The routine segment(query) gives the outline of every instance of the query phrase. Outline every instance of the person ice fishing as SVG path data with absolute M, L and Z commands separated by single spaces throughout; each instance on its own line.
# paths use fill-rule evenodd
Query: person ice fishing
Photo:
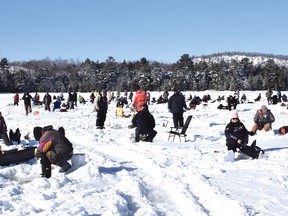
M 52 98 L 50 94 L 48 93 L 50 92 L 46 92 L 46 93 L 43 99 L 44 107 L 44 109 L 49 111 L 50 113 L 51 110 L 50 105 L 52 101 Z
M 29 93 L 30 92 L 26 91 L 23 96 L 22 99 L 24 101 L 24 105 L 26 113 L 27 116 L 29 112 L 30 114 L 32 111 L 31 103 L 32 97 Z
M 176 88 L 173 89 L 174 93 L 169 99 L 168 104 L 168 108 L 169 112 L 171 112 L 173 116 L 173 120 L 174 126 L 175 128 L 179 127 L 183 127 L 184 123 L 183 115 L 184 111 L 185 110 L 187 109 L 187 105 L 186 104 L 184 95 Z
M 154 129 L 155 125 L 155 120 L 153 116 L 149 111 L 148 109 L 148 105 L 145 103 L 140 106 L 140 109 L 138 113 L 133 117 L 132 121 L 132 125 L 129 125 L 128 128 L 135 128 L 136 126 L 135 135 L 135 141 L 138 142 L 141 140 L 143 141 L 152 142 L 157 133 Z
M 95 101 L 95 106 L 94 108 L 97 113 L 96 126 L 97 129 L 104 129 L 104 124 L 105 122 L 108 109 L 108 107 L 107 92 L 104 90 L 102 90 L 96 98 Z
M 145 91 L 141 88 L 139 87 L 141 86 L 137 86 L 137 90 L 134 98 L 132 103 L 132 107 L 134 107 L 135 108 L 137 112 L 141 111 L 141 105 L 145 104 L 147 99 L 147 97 Z
M 258 109 L 254 117 L 254 121 L 255 123 L 252 128 L 251 130 L 255 135 L 257 130 L 261 130 L 264 129 L 264 131 L 268 131 L 272 128 L 272 124 L 275 120 L 275 118 L 271 111 L 264 105 L 263 106 L 262 104 L 261 109 Z
M 4 117 L 3 118 L 1 111 L 0 113 L 0 138 L 2 138 L 5 144 L 6 145 L 8 146 L 13 145 L 13 144 L 8 137 L 7 132 L 7 127 Z
M 253 158 L 253 159 L 258 158 L 263 154 L 263 151 L 257 146 L 256 145 L 256 141 L 253 142 L 251 146 L 248 146 L 248 135 L 253 135 L 253 132 L 249 132 L 246 128 L 244 124 L 240 121 L 238 114 L 235 110 L 231 115 L 230 121 L 226 126 L 225 131 L 226 141 L 226 145 L 228 150 L 232 150 L 234 153 L 237 152 L 237 148 L 238 149 L 243 153 Z
M 19 103 L 19 95 L 17 92 L 13 98 L 14 98 L 14 105 L 17 105 L 18 107 Z
M 50 125 L 43 128 L 41 127 L 34 127 L 33 134 L 34 132 L 34 138 L 39 141 L 39 144 L 35 154 L 36 159 L 41 159 L 42 177 L 49 178 L 51 177 L 51 164 L 53 164 L 61 167 L 59 172 L 65 172 L 69 170 L 72 166 L 67 161 L 72 157 L 73 153 L 73 146 L 71 142 L 65 137 L 65 131 L 63 127 L 61 127 L 57 130 L 53 129 L 53 126 Z

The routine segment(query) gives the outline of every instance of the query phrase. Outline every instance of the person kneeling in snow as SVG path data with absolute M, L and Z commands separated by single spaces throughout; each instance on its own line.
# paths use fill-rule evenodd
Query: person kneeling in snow
M 253 158 L 254 159 L 259 157 L 263 152 L 260 148 L 256 146 L 256 141 L 253 142 L 251 146 L 248 146 L 248 135 L 253 135 L 253 131 L 252 133 L 248 131 L 244 125 L 240 120 L 237 112 L 232 112 L 230 121 L 227 125 L 225 129 L 226 143 L 227 149 L 236 152 L 238 148 L 242 153 L 243 153 Z
M 65 131 L 63 127 L 61 127 L 57 130 L 53 129 L 53 126 L 47 126 L 43 128 L 41 127 L 34 127 L 33 131 L 35 139 L 39 141 L 39 145 L 36 151 L 35 156 L 37 159 L 41 158 L 42 173 L 42 177 L 51 178 L 51 164 L 54 164 L 60 166 L 60 172 L 65 172 L 69 170 L 71 166 L 67 161 L 72 157 L 73 153 L 73 148 L 72 144 L 65 136 Z
M 143 141 L 152 142 L 157 133 L 154 129 L 155 125 L 155 120 L 152 114 L 149 112 L 147 104 L 142 104 L 140 107 L 141 111 L 140 109 L 137 114 L 133 117 L 132 121 L 132 125 L 129 125 L 128 128 L 135 128 L 136 126 L 135 137 L 135 141 L 138 142 L 141 140 Z
M 255 135 L 257 130 L 261 130 L 268 131 L 272 129 L 272 124 L 275 120 L 275 118 L 271 111 L 264 105 L 263 106 L 262 104 L 261 109 L 258 109 L 254 117 L 254 121 L 255 123 L 252 128 L 251 130 Z

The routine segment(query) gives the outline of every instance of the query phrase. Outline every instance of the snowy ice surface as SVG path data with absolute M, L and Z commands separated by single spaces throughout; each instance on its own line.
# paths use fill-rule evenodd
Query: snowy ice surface
M 29 145 L 38 145 L 33 136 L 33 127 L 39 126 L 53 125 L 56 129 L 61 126 L 65 127 L 67 137 L 74 145 L 74 154 L 85 154 L 85 163 L 80 166 L 74 166 L 67 174 L 59 173 L 59 167 L 53 166 L 51 179 L 40 178 L 41 168 L 39 160 L 33 159 L 27 162 L 5 166 L 0 166 L 0 214 L 17 216 L 40 215 L 79 215 L 128 216 L 132 215 L 141 216 L 154 216 L 159 215 L 176 216 L 211 215 L 215 216 L 232 215 L 259 215 L 272 216 L 287 215 L 288 209 L 288 150 L 287 135 L 279 135 L 278 128 L 287 124 L 288 111 L 285 106 L 275 105 L 268 105 L 262 90 L 262 101 L 254 103 L 247 103 L 238 105 L 237 110 L 240 118 L 248 129 L 252 129 L 254 113 L 264 104 L 272 111 L 276 119 L 272 130 L 268 132 L 260 132 L 250 138 L 249 143 L 256 139 L 257 145 L 266 151 L 261 159 L 253 160 L 237 153 L 232 155 L 226 150 L 224 128 L 229 121 L 231 112 L 227 110 L 218 110 L 217 106 L 221 103 L 225 106 L 225 101 L 210 103 L 205 107 L 202 103 L 194 110 L 185 111 L 184 116 L 193 115 L 192 121 L 187 131 L 187 142 L 181 142 L 177 136 L 174 142 L 168 139 L 168 132 L 173 125 L 172 114 L 168 112 L 167 104 L 150 104 L 149 109 L 156 119 L 156 129 L 158 133 L 153 143 L 142 142 L 136 143 L 133 140 L 134 129 L 126 128 L 131 122 L 131 118 L 117 118 L 115 112 L 115 102 L 110 103 L 104 130 L 95 129 L 96 116 L 92 104 L 80 105 L 66 113 L 57 111 L 53 112 L 44 111 L 44 107 L 33 107 L 33 111 L 39 111 L 38 115 L 31 114 L 25 115 L 23 100 L 18 107 L 12 105 L 14 93 L 0 94 L 0 110 L 6 121 L 9 130 L 19 128 L 22 135 L 20 146 L 28 142 L 24 137 L 29 132 L 31 137 Z M 187 97 L 197 95 L 201 97 L 205 94 L 210 94 L 212 99 L 225 95 L 225 99 L 231 92 L 204 91 L 206 92 L 183 92 Z M 260 91 L 246 91 L 246 96 L 251 102 L 256 98 Z M 91 93 L 78 93 L 88 100 Z M 152 92 L 151 97 L 158 98 L 161 92 Z M 130 112 L 129 108 L 125 108 L 126 114 Z M 0 139 L 2 147 L 7 148 Z M 39 93 L 42 99 L 45 93 Z

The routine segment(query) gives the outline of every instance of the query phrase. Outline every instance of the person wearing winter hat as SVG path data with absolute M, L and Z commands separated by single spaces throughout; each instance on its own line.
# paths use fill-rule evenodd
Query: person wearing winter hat
M 258 109 L 254 117 L 254 124 L 251 130 L 255 135 L 256 133 L 257 132 L 255 131 L 264 129 L 264 131 L 268 131 L 272 129 L 272 124 L 275 120 L 275 118 L 271 111 L 264 105 L 263 106 L 262 104 L 261 109 Z
M 69 170 L 71 166 L 67 161 L 72 157 L 73 153 L 73 148 L 72 144 L 65 136 L 65 131 L 63 127 L 61 127 L 57 130 L 53 129 L 53 126 L 50 125 L 43 128 L 41 127 L 34 127 L 33 134 L 34 132 L 34 138 L 39 141 L 39 144 L 35 154 L 36 159 L 41 159 L 42 177 L 49 178 L 51 177 L 51 164 L 53 164 L 61 167 L 59 172 L 65 172 Z
M 225 129 L 226 143 L 228 150 L 233 150 L 233 152 L 236 152 L 238 147 L 239 148 L 244 147 L 248 142 L 248 132 L 246 128 L 242 122 L 240 120 L 237 112 L 232 112 L 231 115 L 230 121 L 227 125 Z
M 236 112 L 232 112 L 231 115 L 231 120 L 234 120 L 232 119 L 237 120 L 239 119 L 238 113 Z
M 255 148 L 255 143 L 250 146 L 246 145 L 248 144 L 248 135 L 251 135 L 251 132 L 248 131 L 245 126 L 240 120 L 237 111 L 232 111 L 230 121 L 227 125 L 225 129 L 226 142 L 227 150 L 231 150 L 235 153 L 238 149 L 245 154 L 253 158 L 258 158 L 260 154 L 260 152 L 262 153 L 260 148 Z
M 148 105 L 145 103 L 140 106 L 141 110 L 133 117 L 132 121 L 132 125 L 129 125 L 128 128 L 135 128 L 136 126 L 135 135 L 135 141 L 138 142 L 141 140 L 143 141 L 152 142 L 157 133 L 158 132 L 154 130 L 155 124 L 155 120 L 152 114 L 149 112 Z

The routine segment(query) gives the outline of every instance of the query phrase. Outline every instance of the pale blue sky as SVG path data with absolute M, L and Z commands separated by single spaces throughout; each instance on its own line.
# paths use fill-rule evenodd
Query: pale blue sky
M 195 56 L 231 51 L 256 52 L 260 53 L 288 55 L 288 0 L 141 0 L 51 0 L 2 0 L 0 6 L 0 18 L 1 22 L 0 39 L 0 59 L 5 57 L 10 61 L 23 61 L 43 59 L 47 57 L 51 59 L 71 59 L 83 61 L 88 58 L 94 61 L 104 61 L 110 56 L 114 57 L 118 62 L 139 60 L 143 57 L 165 63 L 175 63 L 184 54 Z

